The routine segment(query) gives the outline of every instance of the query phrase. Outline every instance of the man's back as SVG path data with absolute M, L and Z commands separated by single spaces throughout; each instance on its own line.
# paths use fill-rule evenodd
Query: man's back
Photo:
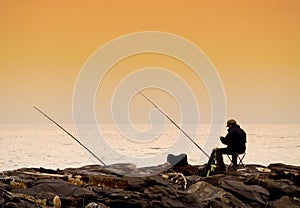
M 226 144 L 229 152 L 236 153 L 244 153 L 246 149 L 246 144 L 245 146 L 246 140 L 246 134 L 244 130 L 239 127 L 241 126 L 237 125 L 229 129 L 228 128 L 228 133 L 224 139 L 221 139 L 222 143 Z

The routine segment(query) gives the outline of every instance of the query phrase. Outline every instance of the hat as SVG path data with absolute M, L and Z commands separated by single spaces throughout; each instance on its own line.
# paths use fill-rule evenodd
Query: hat
M 227 126 L 225 127 L 228 127 L 230 125 L 235 125 L 236 123 L 237 122 L 233 119 L 231 119 L 227 121 Z

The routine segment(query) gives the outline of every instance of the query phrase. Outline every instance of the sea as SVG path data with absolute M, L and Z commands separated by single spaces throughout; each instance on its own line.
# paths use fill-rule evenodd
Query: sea
M 200 165 L 206 163 L 208 158 L 205 154 L 210 155 L 212 149 L 216 147 L 225 147 L 219 140 L 217 136 L 210 138 L 211 127 L 209 124 L 193 125 L 192 130 L 189 127 L 183 130 L 189 137 L 183 135 L 177 127 L 171 125 L 166 125 L 161 128 L 153 128 L 147 124 L 130 126 L 130 128 L 125 127 L 120 128 L 110 124 L 100 125 L 96 130 L 93 128 L 87 128 L 87 134 L 80 133 L 77 127 L 72 124 L 65 124 L 61 126 L 75 138 L 73 138 L 61 129 L 53 124 L 0 124 L 0 172 L 7 170 L 13 170 L 24 167 L 31 168 L 37 168 L 62 169 L 72 167 L 80 167 L 93 164 L 102 164 L 102 162 L 107 165 L 118 163 L 133 163 L 140 167 L 164 164 L 167 160 L 167 155 L 172 154 L 176 155 L 182 153 L 187 154 L 189 164 L 196 165 Z M 300 166 L 300 124 L 272 124 L 268 125 L 264 124 L 247 124 L 240 126 L 247 132 L 247 146 L 246 155 L 243 161 L 244 164 L 259 164 L 265 166 L 274 163 L 282 163 L 292 165 Z M 220 135 L 226 136 L 226 129 L 221 129 Z M 88 149 L 99 158 L 97 159 L 85 149 Z M 227 156 L 224 156 L 225 163 L 229 163 Z M 196 128 L 196 133 L 188 134 Z

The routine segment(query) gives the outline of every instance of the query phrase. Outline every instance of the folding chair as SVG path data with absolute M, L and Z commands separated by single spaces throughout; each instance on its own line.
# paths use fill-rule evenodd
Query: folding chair
M 242 153 L 242 154 L 237 153 L 236 156 L 237 154 L 237 167 L 235 167 L 234 166 L 234 163 L 233 165 L 232 159 L 228 153 L 227 155 L 228 157 L 231 163 L 230 163 L 229 167 L 233 167 L 237 170 L 240 165 L 242 168 L 245 168 L 245 166 L 242 161 L 243 161 L 244 157 L 245 157 L 246 153 Z

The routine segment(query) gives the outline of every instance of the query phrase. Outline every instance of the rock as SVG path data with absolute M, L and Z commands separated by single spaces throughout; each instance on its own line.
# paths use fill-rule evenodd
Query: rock
M 300 198 L 300 187 L 295 185 L 293 182 L 286 179 L 272 180 L 274 179 L 268 179 L 260 181 L 260 185 L 261 183 L 265 188 L 269 190 L 272 196 L 272 199 L 276 199 L 281 197 L 283 196 L 287 196 Z
M 123 190 L 121 189 L 116 189 L 97 187 L 93 187 L 92 191 L 98 195 L 97 201 L 98 201 L 112 208 L 117 207 L 115 208 L 122 207 L 149 207 L 149 202 L 145 199 L 143 194 L 142 193 Z
M 197 166 L 187 165 L 185 166 L 175 166 L 170 169 L 174 171 L 175 172 L 179 172 L 185 175 L 185 176 L 198 175 L 199 175 L 199 172 L 202 167 L 203 169 L 203 166 Z
M 282 173 L 287 172 L 285 173 L 290 172 L 295 174 L 299 174 L 300 172 L 300 166 L 296 166 L 290 165 L 279 163 L 273 163 L 268 166 L 268 168 L 275 172 L 280 172 Z
M 214 186 L 218 186 L 219 184 L 220 179 L 224 178 L 226 176 L 223 174 L 219 174 L 215 175 L 206 177 L 201 177 L 197 179 L 199 180 L 197 180 L 193 183 L 200 181 L 204 181 L 208 183 L 209 183 Z
M 65 206 L 66 204 L 74 206 L 81 207 L 85 204 L 92 201 L 96 199 L 96 195 L 87 188 L 82 188 L 78 186 L 74 185 L 62 180 L 50 179 L 42 179 L 37 182 L 31 187 L 27 189 L 15 189 L 13 193 L 17 193 L 23 198 L 25 198 L 34 202 L 46 205 L 53 205 L 53 200 L 57 194 L 60 198 L 62 206 Z
M 220 186 L 223 189 L 231 193 L 239 199 L 247 203 L 255 202 L 261 205 L 266 205 L 270 195 L 269 191 L 262 187 L 257 185 L 245 185 L 243 182 L 234 180 L 226 179 L 221 179 Z
M 293 198 L 286 196 L 283 197 L 277 200 L 269 202 L 268 207 L 271 208 L 280 208 L 284 207 L 293 208 L 300 208 L 300 200 L 296 198 Z
M 299 186 L 300 186 L 300 168 L 299 166 L 295 166 L 278 163 L 274 163 L 276 164 L 271 164 L 267 167 L 270 169 L 280 177 L 277 178 L 283 178 L 288 179 L 292 181 Z
M 54 208 L 61 208 L 61 201 L 59 196 L 57 195 L 56 195 L 53 200 Z
M 129 163 L 120 163 L 122 164 L 118 164 L 110 165 L 106 167 L 105 168 L 105 169 L 110 171 L 120 176 L 131 175 L 133 175 L 139 173 L 139 171 L 137 167 L 133 164 Z
M 241 201 L 231 194 L 227 192 L 220 188 L 214 186 L 204 181 L 199 181 L 191 186 L 187 191 L 187 193 L 190 193 L 195 194 L 199 201 L 200 199 L 201 203 L 203 203 L 207 205 L 211 205 L 213 204 L 218 207 L 246 207 L 246 205 Z
M 10 191 L 10 185 L 3 183 L 0 182 L 0 190 L 6 190 Z
M 158 175 L 166 171 L 167 171 L 173 167 L 168 163 L 164 163 L 164 164 L 156 166 L 146 167 L 139 168 L 138 171 L 139 171 L 138 174 L 133 175 L 129 175 L 127 176 L 138 177 L 144 177 L 154 175 Z
M 90 203 L 86 206 L 84 207 L 87 208 L 109 208 L 103 204 L 99 203 L 92 202 Z
M 106 187 L 118 189 L 123 189 L 127 188 L 128 184 L 129 183 L 125 180 L 119 177 L 113 175 L 101 174 L 93 174 L 88 176 L 88 185 L 92 185 L 97 186 Z
M 174 189 L 172 186 L 161 186 L 155 185 L 155 186 L 147 188 L 144 192 L 150 204 L 150 207 L 191 207 L 189 208 L 196 207 L 202 207 L 200 206 L 200 202 L 195 195 L 192 195 L 182 191 Z
M 30 203 L 26 201 L 21 200 L 23 201 L 13 202 L 8 202 L 2 206 L 0 207 L 5 208 L 40 208 L 40 206 L 33 204 Z
M 222 174 L 211 173 L 207 178 L 199 176 L 199 169 L 203 166 L 193 166 L 189 165 L 172 167 L 167 163 L 158 166 L 138 168 L 132 164 L 117 164 L 106 167 L 98 165 L 89 165 L 78 168 L 67 168 L 63 170 L 53 170 L 41 168 L 24 168 L 12 171 L 6 171 L 0 174 L 0 207 L 85 207 L 89 208 L 110 207 L 139 207 L 143 208 L 158 207 L 280 207 L 299 207 L 300 202 L 299 171 L 300 167 L 281 164 L 272 164 L 267 167 L 258 165 L 248 165 L 244 168 L 234 172 L 230 171 Z
M 100 166 L 86 166 L 77 169 L 71 168 L 66 169 L 60 172 L 66 175 L 69 175 L 68 180 L 70 182 L 77 185 L 83 186 L 97 186 L 114 188 L 123 189 L 127 187 L 128 185 L 127 181 L 116 175 L 116 173 L 111 170 L 109 170 Z
M 254 177 L 247 179 L 246 183 L 249 184 L 256 184 L 261 186 L 267 189 L 270 193 L 270 200 L 273 200 L 281 198 L 283 196 L 288 196 L 300 198 L 300 187 L 298 186 L 293 182 L 287 179 L 273 179 L 274 177 L 272 173 L 268 173 L 270 174 L 258 174 Z
M 146 183 L 147 177 L 124 177 L 123 179 L 127 181 L 128 185 L 126 189 L 126 190 L 131 191 L 143 191 L 146 187 L 147 181 Z
M 162 177 L 169 180 L 174 183 L 178 185 L 181 189 L 181 190 L 185 190 L 187 187 L 187 181 L 185 176 L 181 173 L 173 172 L 169 172 L 171 173 L 166 173 L 162 174 Z
M 67 168 L 63 170 L 59 170 L 57 174 L 70 175 L 76 176 L 75 175 L 87 176 L 91 174 L 101 174 L 99 173 L 110 175 L 117 175 L 113 172 L 108 170 L 104 167 L 99 165 L 88 165 L 78 168 Z

